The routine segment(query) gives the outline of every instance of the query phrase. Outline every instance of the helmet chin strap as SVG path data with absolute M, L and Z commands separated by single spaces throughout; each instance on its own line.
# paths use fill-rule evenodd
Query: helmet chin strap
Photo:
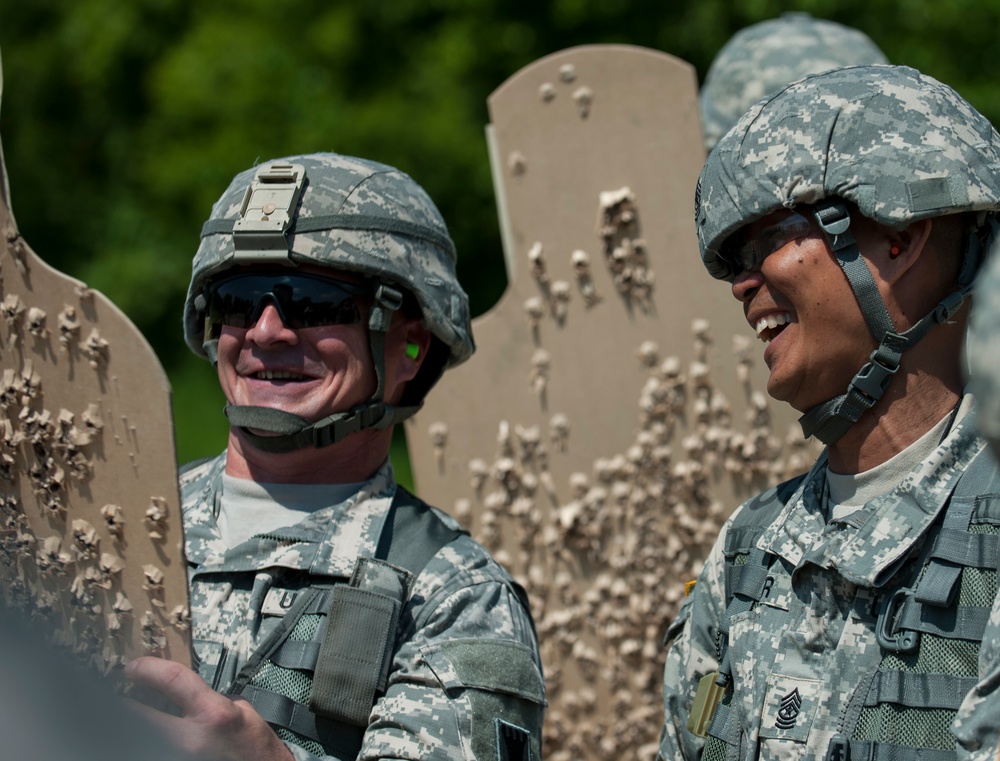
M 922 339 L 933 325 L 947 322 L 960 307 L 970 291 L 981 253 L 995 232 L 996 222 L 991 219 L 990 224 L 981 228 L 983 238 L 975 231 L 970 232 L 964 254 L 958 289 L 950 294 L 906 331 L 901 333 L 896 331 L 870 270 L 864 260 L 850 227 L 850 217 L 846 204 L 836 199 L 824 199 L 813 207 L 814 216 L 844 272 L 859 304 L 870 333 L 879 343 L 865 364 L 852 379 L 846 393 L 813 407 L 798 420 L 806 437 L 814 436 L 827 445 L 833 444 L 869 409 L 879 401 L 899 367 L 902 353 Z
M 245 439 L 258 449 L 272 453 L 284 453 L 310 447 L 321 448 L 340 441 L 350 434 L 369 428 L 381 430 L 388 428 L 414 414 L 421 405 L 402 407 L 387 404 L 383 401 L 385 382 L 385 338 L 394 313 L 402 305 L 402 291 L 383 282 L 377 286 L 368 324 L 370 348 L 377 381 L 377 388 L 369 401 L 344 412 L 336 413 L 314 422 L 280 409 L 248 405 L 227 405 L 224 411 L 231 425 L 239 428 Z

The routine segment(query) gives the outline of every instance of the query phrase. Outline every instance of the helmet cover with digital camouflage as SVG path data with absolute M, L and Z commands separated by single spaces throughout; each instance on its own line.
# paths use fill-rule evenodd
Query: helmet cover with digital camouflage
M 758 23 L 740 30 L 721 48 L 709 68 L 699 97 L 706 147 L 710 151 L 718 141 L 757 100 L 804 76 L 850 65 L 888 63 L 886 56 L 870 38 L 861 31 L 830 21 L 814 18 L 805 12 L 787 12 L 777 18 Z
M 316 266 L 358 274 L 371 283 L 374 302 L 367 325 L 378 387 L 369 403 L 320 421 L 308 421 L 277 409 L 229 406 L 226 411 L 231 423 L 242 428 L 254 444 L 269 451 L 289 451 L 306 446 L 326 446 L 363 427 L 386 428 L 412 414 L 445 368 L 459 364 L 474 353 L 468 298 L 457 279 L 455 249 L 442 216 L 426 192 L 408 175 L 386 164 L 330 153 L 320 153 L 275 159 L 238 174 L 214 207 L 202 230 L 184 310 L 185 340 L 195 353 L 215 361 L 217 337 L 206 323 L 206 291 L 212 283 L 240 268 Z M 407 386 L 399 407 L 387 406 L 382 398 L 384 368 L 383 341 L 393 312 L 400 307 L 405 293 L 413 296 L 431 337 L 431 346 L 418 374 Z M 278 436 L 254 436 L 247 428 L 271 431 Z
M 707 160 L 696 187 L 696 224 L 703 263 L 714 277 L 731 281 L 740 273 L 723 253 L 730 237 L 749 224 L 779 210 L 805 207 L 811 212 L 852 287 L 878 348 L 852 381 L 847 393 L 809 410 L 800 421 L 805 432 L 831 444 L 880 398 L 897 368 L 902 351 L 919 341 L 934 324 L 944 322 L 960 308 L 970 289 L 983 251 L 993 238 L 996 211 L 1000 209 L 1000 136 L 989 122 L 951 88 L 909 67 L 876 65 L 844 68 L 807 77 L 756 103 L 720 141 Z M 977 226 L 967 234 L 955 291 L 906 331 L 898 334 L 851 232 L 849 204 L 874 222 L 899 230 L 918 220 L 973 211 Z

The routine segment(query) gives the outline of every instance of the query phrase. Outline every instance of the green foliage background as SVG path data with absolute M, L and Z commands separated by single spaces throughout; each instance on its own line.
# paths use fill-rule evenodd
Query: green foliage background
M 701 81 L 715 53 L 736 29 L 793 8 L 863 29 L 894 62 L 912 65 L 954 86 L 995 123 L 1000 119 L 1000 91 L 994 71 L 1000 55 L 1000 0 L 803 0 L 793 3 L 765 0 L 553 0 L 543 3 L 520 0 L 213 0 L 0 0 L 0 38 L 5 84 L 0 122 L 15 212 L 22 234 L 46 261 L 105 293 L 137 323 L 157 351 L 173 383 L 179 461 L 216 453 L 225 445 L 226 426 L 212 368 L 188 352 L 181 336 L 181 307 L 202 220 L 233 175 L 261 160 L 299 152 L 334 150 L 400 166 L 426 187 L 448 220 L 460 254 L 459 273 L 479 314 L 493 304 L 504 289 L 505 279 L 484 132 L 487 96 L 508 77 L 535 59 L 571 46 L 592 43 L 628 43 L 663 50 L 693 63 Z

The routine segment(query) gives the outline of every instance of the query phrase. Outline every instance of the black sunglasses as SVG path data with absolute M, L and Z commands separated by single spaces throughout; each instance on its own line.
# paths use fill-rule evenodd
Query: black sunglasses
M 232 276 L 210 284 L 205 292 L 208 304 L 207 321 L 215 328 L 223 325 L 240 329 L 248 329 L 256 323 L 268 301 L 274 304 L 285 326 L 295 330 L 320 326 L 357 324 L 363 319 L 356 298 L 373 296 L 371 286 L 304 273 L 249 272 Z

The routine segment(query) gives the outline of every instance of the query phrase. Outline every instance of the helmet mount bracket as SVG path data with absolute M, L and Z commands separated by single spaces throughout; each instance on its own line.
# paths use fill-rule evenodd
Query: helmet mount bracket
M 260 168 L 246 190 L 241 208 L 240 217 L 233 225 L 233 237 L 236 264 L 250 264 L 280 260 L 287 260 L 290 249 L 287 238 L 287 233 L 292 224 L 305 181 L 305 171 L 303 165 L 283 162 L 273 162 Z

